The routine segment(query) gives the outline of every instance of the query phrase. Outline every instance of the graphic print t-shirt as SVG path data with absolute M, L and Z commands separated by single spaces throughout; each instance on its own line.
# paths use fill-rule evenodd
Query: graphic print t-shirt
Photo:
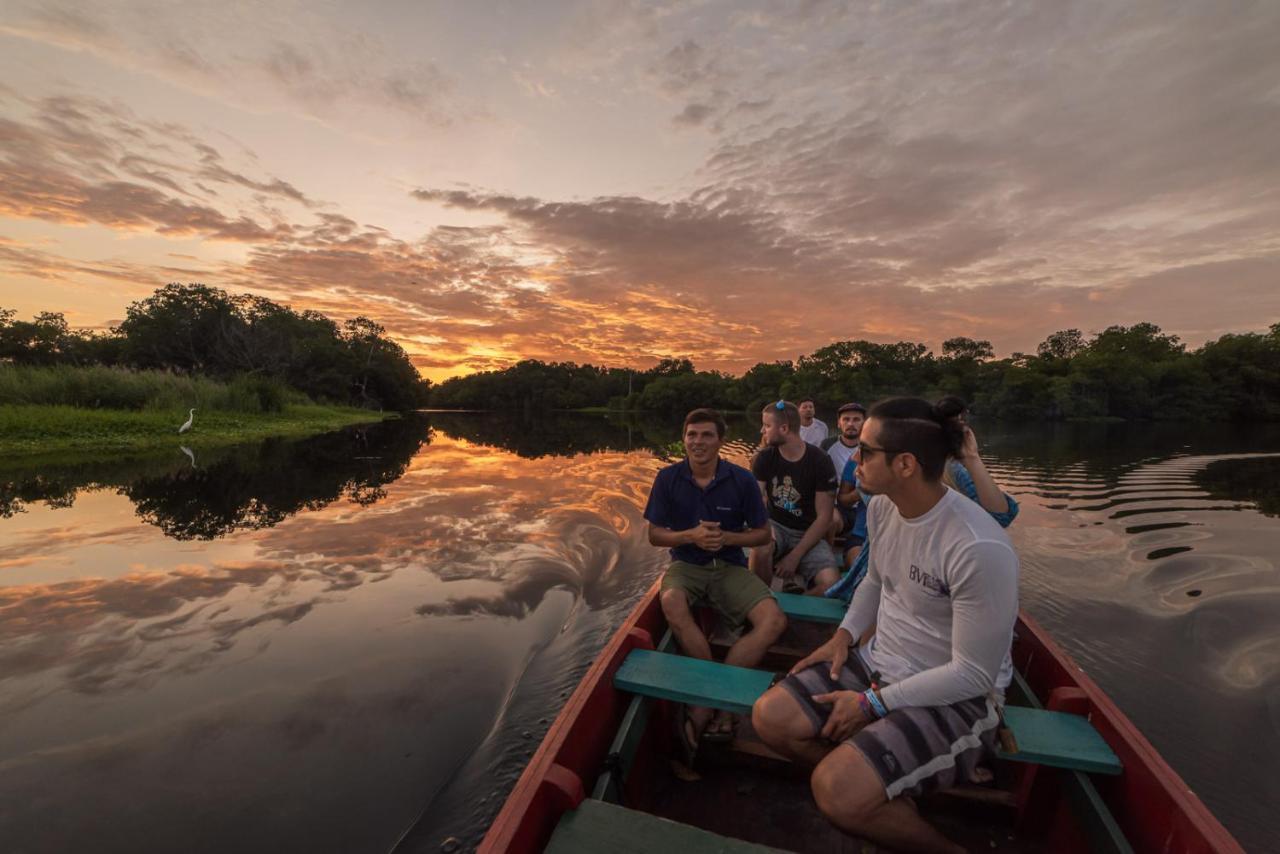
M 828 455 L 815 446 L 806 443 L 804 456 L 795 463 L 785 459 L 777 447 L 769 447 L 759 451 L 752 464 L 752 472 L 756 479 L 766 485 L 770 518 L 786 528 L 803 531 L 816 520 L 815 497 L 818 491 L 835 492 L 838 485 L 833 463 Z

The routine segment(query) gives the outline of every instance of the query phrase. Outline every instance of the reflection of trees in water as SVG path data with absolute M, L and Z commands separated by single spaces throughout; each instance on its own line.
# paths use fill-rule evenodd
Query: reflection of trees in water
M 522 457 L 565 456 L 602 451 L 662 450 L 680 439 L 682 418 L 643 413 L 612 413 L 605 415 L 569 412 L 511 413 L 430 413 L 430 423 L 449 437 L 508 450 Z M 758 424 L 750 424 L 738 413 L 725 413 L 729 423 L 729 438 L 749 438 L 754 442 L 758 434 Z
M 73 505 L 80 488 L 63 477 L 38 474 L 0 476 L 0 518 L 8 518 L 25 511 L 25 504 L 41 501 L 51 508 L 65 508 Z
M 1262 457 L 1214 461 L 1195 475 L 1196 483 L 1210 493 L 1213 498 L 1234 501 L 1254 501 L 1261 513 L 1270 516 L 1280 516 L 1280 457 Z
M 333 432 L 303 440 L 272 440 L 208 454 L 199 467 L 191 468 L 187 460 L 147 458 L 115 465 L 53 466 L 54 474 L 16 472 L 0 477 L 0 513 L 7 515 L 22 511 L 22 504 L 40 500 L 52 506 L 71 506 L 79 488 L 113 486 L 135 503 L 138 515 L 176 539 L 213 539 L 235 530 L 267 528 L 304 509 L 317 509 L 342 498 L 361 505 L 371 505 L 385 496 L 385 485 L 401 477 L 419 446 L 430 441 L 430 428 L 421 419 L 407 418 Z
M 1273 424 L 1196 424 L 1159 422 L 1149 423 L 1131 422 L 1027 423 L 993 422 L 977 419 L 974 423 L 984 458 L 1004 468 L 1047 479 L 1063 476 L 1098 478 L 1111 481 L 1142 463 L 1179 455 L 1209 455 L 1280 450 L 1280 431 Z

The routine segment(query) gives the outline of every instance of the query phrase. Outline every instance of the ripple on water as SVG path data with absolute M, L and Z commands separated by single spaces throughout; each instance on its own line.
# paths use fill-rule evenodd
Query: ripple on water
M 1162 609 L 1178 612 L 1185 612 L 1204 605 L 1218 597 L 1235 597 L 1254 594 L 1276 584 L 1275 572 L 1269 562 L 1258 557 L 1243 555 L 1213 554 L 1198 551 L 1173 556 L 1151 562 L 1146 572 L 1141 575 L 1141 583 L 1149 593 L 1145 600 Z M 1192 590 L 1200 592 L 1189 596 Z

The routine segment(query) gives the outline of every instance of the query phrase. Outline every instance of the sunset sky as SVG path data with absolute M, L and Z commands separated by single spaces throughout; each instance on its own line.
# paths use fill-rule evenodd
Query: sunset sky
M 173 280 L 253 292 L 343 319 L 362 313 L 383 324 L 432 380 L 535 358 L 645 367 L 666 356 L 690 356 L 699 367 L 740 372 L 758 361 L 788 359 L 841 339 L 940 341 L 958 335 L 992 340 L 998 354 L 1032 350 L 1051 331 L 1151 320 L 1195 346 L 1228 331 L 1260 331 L 1280 320 L 1280 3 L 1192 2 L 665 2 L 82 2 L 0 0 L 0 308 L 63 311 L 75 327 L 118 323 L 128 303 Z

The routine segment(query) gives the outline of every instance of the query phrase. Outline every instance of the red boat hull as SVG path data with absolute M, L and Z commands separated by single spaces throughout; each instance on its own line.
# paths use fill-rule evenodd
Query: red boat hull
M 1085 714 L 1124 763 L 1124 774 L 1095 780 L 1096 787 L 1135 850 L 1178 854 L 1243 851 L 1240 846 L 1118 708 L 1033 619 L 1021 613 L 1013 652 L 1015 664 L 1039 699 L 1050 708 Z M 650 648 L 667 631 L 655 584 L 598 656 L 560 713 L 491 826 L 479 849 L 487 854 L 541 852 L 564 812 L 577 806 L 600 771 L 631 697 L 613 689 L 613 677 L 633 648 Z M 1023 823 L 1039 830 L 1048 851 L 1077 851 L 1088 849 L 1067 800 L 1058 793 L 1058 774 L 1028 765 L 1020 780 Z

